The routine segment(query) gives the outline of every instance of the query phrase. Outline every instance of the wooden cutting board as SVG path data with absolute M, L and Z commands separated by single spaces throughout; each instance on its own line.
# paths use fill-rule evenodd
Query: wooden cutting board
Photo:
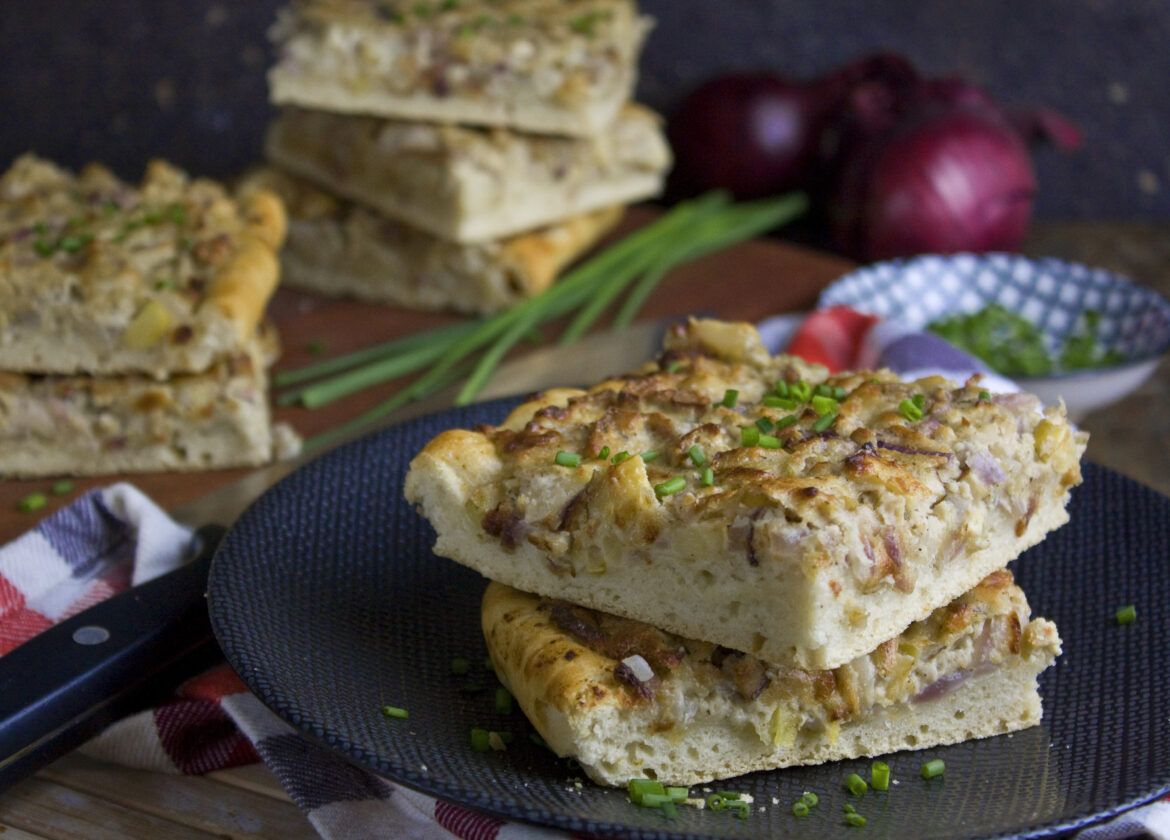
M 755 322 L 770 315 L 812 308 L 821 289 L 853 266 L 845 260 L 774 239 L 757 239 L 680 267 L 666 276 L 639 316 L 644 319 L 695 314 Z M 456 316 L 413 312 L 379 305 L 334 299 L 280 288 L 270 304 L 269 314 L 279 330 L 284 351 L 274 370 L 289 369 L 457 320 Z M 89 488 L 126 479 L 170 511 L 246 474 L 246 469 L 188 472 L 76 478 L 71 492 L 57 496 L 49 492 L 54 479 L 0 481 L 0 545 L 12 539 Z M 363 391 L 319 409 L 277 408 L 275 416 L 306 436 L 322 432 L 390 397 L 405 379 Z M 657 212 L 649 207 L 632 207 L 611 240 L 653 219 Z M 18 501 L 37 490 L 48 494 L 48 505 L 35 513 L 20 513 Z M 323 353 L 309 352 L 312 346 L 324 346 Z M 555 336 L 555 325 L 545 336 Z

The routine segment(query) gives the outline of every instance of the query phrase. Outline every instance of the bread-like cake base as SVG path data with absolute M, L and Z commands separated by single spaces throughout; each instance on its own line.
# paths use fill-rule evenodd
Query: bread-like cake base
M 269 127 L 265 149 L 269 161 L 330 191 L 444 239 L 465 243 L 488 242 L 561 222 L 587 212 L 655 197 L 660 191 L 671 157 L 656 114 L 631 104 L 602 133 L 590 138 L 554 138 L 460 126 L 416 123 L 287 108 Z
M 669 631 L 751 653 L 762 660 L 805 668 L 835 668 L 957 597 L 1066 521 L 1069 490 L 1081 480 L 1079 460 L 1088 436 L 1070 426 L 1059 407 L 1044 411 L 1032 395 L 985 395 L 976 379 L 961 386 L 936 377 L 905 383 L 888 371 L 842 373 L 831 377 L 790 357 L 771 357 L 750 325 L 697 320 L 669 335 L 663 356 L 639 370 L 585 390 L 550 390 L 519 406 L 499 426 L 442 432 L 412 462 L 404 492 L 436 530 L 435 551 L 508 585 L 651 623 Z M 778 379 L 802 395 L 783 397 L 775 390 Z
M 89 165 L 76 175 L 31 155 L 24 155 L 0 179 L 0 369 L 37 374 L 115 375 L 144 372 L 161 379 L 176 373 L 202 372 L 219 359 L 245 351 L 279 279 L 278 251 L 285 235 L 285 210 L 275 195 L 263 190 L 252 191 L 246 200 L 236 200 L 218 182 L 193 178 L 161 161 L 150 162 L 140 185 L 125 184 L 101 165 Z
M 589 136 L 600 132 L 611 122 L 634 88 L 638 52 L 651 23 L 629 0 L 469 0 L 448 4 L 420 4 L 405 0 L 373 3 L 359 0 L 296 0 L 281 14 L 272 32 L 278 58 L 268 75 L 272 102 L 346 113 L 361 113 L 415 121 L 506 126 L 519 130 L 557 135 Z
M 162 381 L 139 375 L 96 377 L 74 376 L 31 376 L 0 372 L 0 475 L 11 478 L 57 475 L 87 475 L 194 470 L 259 465 L 292 452 L 299 442 L 275 436 L 271 424 L 262 354 L 254 341 L 249 351 L 221 361 L 202 374 L 181 374 Z
M 651 777 L 667 784 L 691 785 L 756 771 L 923 748 L 1011 732 L 1038 724 L 1042 714 L 1036 676 L 1061 652 L 1056 627 L 1043 619 L 1028 620 L 1027 602 L 1007 572 L 999 572 L 953 604 L 871 652 L 834 671 L 801 671 L 765 666 L 750 657 L 661 633 L 645 624 L 588 614 L 492 582 L 484 596 L 482 622 L 494 668 L 542 737 L 557 754 L 576 758 L 591 778 L 602 784 L 623 786 L 632 778 Z M 644 665 L 654 675 L 642 681 L 635 674 Z
M 280 194 L 290 209 L 289 237 L 281 254 L 282 284 L 331 296 L 343 296 L 419 310 L 448 310 L 477 314 L 495 313 L 542 292 L 554 282 L 562 269 L 586 251 L 622 217 L 622 207 L 614 206 L 576 216 L 545 228 L 497 241 L 466 245 L 442 239 L 354 204 L 337 200 L 295 177 L 270 168 L 250 175 L 249 184 L 262 184 Z

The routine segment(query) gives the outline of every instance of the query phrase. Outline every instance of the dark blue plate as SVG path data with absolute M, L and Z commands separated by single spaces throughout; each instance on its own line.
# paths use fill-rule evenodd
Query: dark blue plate
M 581 833 L 628 838 L 741 837 L 859 837 L 843 820 L 844 778 L 853 771 L 869 777 L 868 759 L 752 774 L 727 785 L 751 794 L 756 805 L 749 819 L 683 807 L 675 820 L 629 804 L 625 792 L 602 788 L 528 738 L 530 726 L 519 712 L 500 714 L 493 709 L 494 677 L 484 669 L 478 605 L 486 581 L 477 574 L 431 553 L 433 532 L 402 498 L 402 481 L 410 459 L 440 429 L 501 421 L 512 401 L 498 401 L 420 418 L 348 444 L 299 469 L 259 498 L 228 533 L 213 563 L 209 596 L 213 627 L 229 661 L 259 699 L 302 733 L 363 767 L 413 788 L 497 815 Z M 1071 522 L 1012 564 L 1035 612 L 1058 623 L 1065 653 L 1040 679 L 1046 712 L 1043 725 L 1011 735 L 889 756 L 896 785 L 854 801 L 868 819 L 866 838 L 1052 836 L 1099 820 L 1170 791 L 1170 500 L 1109 470 L 1087 464 L 1084 484 L 1073 492 Z M 468 743 L 472 727 L 512 732 L 516 737 L 504 752 L 474 753 Z M 807 818 L 794 818 L 789 807 L 806 789 L 819 793 L 821 803 Z M 946 777 L 924 782 L 918 771 L 924 761 L 944 758 Z M 379 711 L 386 703 L 410 710 L 408 722 L 387 722 Z M 1118 627 L 1113 612 L 1131 602 L 1137 609 L 1137 623 Z M 473 661 L 471 676 L 451 676 L 449 662 L 459 656 Z

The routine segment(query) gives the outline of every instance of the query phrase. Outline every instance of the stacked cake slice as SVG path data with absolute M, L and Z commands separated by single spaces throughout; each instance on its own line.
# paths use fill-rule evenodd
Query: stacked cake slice
M 292 218 L 286 282 L 320 291 L 421 308 L 491 313 L 547 288 L 560 270 L 618 221 L 621 206 L 658 195 L 671 158 L 657 115 L 629 101 L 642 41 L 650 25 L 628 0 L 441 0 L 426 3 L 361 0 L 295 0 L 282 14 L 273 32 L 280 54 L 269 75 L 272 101 L 283 107 L 267 133 L 266 158 L 279 171 L 258 176 L 286 196 Z
M 1062 415 L 1026 395 L 990 396 L 974 381 L 959 386 L 937 377 L 906 383 L 887 371 L 834 374 L 787 356 L 771 357 L 749 325 L 696 320 L 668 336 L 662 356 L 638 371 L 583 391 L 555 390 L 517 408 L 499 427 L 444 432 L 413 460 L 405 491 L 439 534 L 435 550 L 492 579 L 484 601 L 484 632 L 498 672 L 545 739 L 559 752 L 576 756 L 594 779 L 612 785 L 647 774 L 669 783 L 689 784 L 751 771 L 954 742 L 1033 726 L 1042 714 L 1035 678 L 1061 650 L 1055 626 L 1033 617 L 1006 564 L 1067 520 L 1066 505 L 1087 440 Z
M 252 465 L 271 460 L 275 450 L 267 397 L 266 368 L 278 353 L 277 336 L 262 318 L 279 276 L 278 252 L 285 233 L 284 207 L 273 193 L 258 190 L 239 200 L 211 180 L 193 179 L 161 160 L 150 163 L 140 186 L 127 185 L 102 166 L 89 165 L 77 176 L 35 156 L 25 155 L 0 178 L 0 462 L 4 476 L 78 475 Z

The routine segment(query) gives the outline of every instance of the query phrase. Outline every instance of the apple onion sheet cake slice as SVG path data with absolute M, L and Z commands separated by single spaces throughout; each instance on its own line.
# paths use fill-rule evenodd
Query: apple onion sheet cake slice
M 935 377 L 907 383 L 888 371 L 828 374 L 791 357 L 770 355 L 751 325 L 697 320 L 670 331 L 659 359 L 588 389 L 548 391 L 517 407 L 500 425 L 442 432 L 414 458 L 405 482 L 406 495 L 435 528 L 435 551 L 516 589 L 647 622 L 669 632 L 751 654 L 762 662 L 807 669 L 830 669 L 850 662 L 966 592 L 1066 521 L 1070 488 L 1081 481 L 1079 461 L 1088 437 L 1068 423 L 1061 407 L 1043 409 L 1033 395 L 988 395 L 975 380 L 960 385 Z
M 591 778 L 604 785 L 624 786 L 631 778 L 651 777 L 666 784 L 689 785 L 769 769 L 928 747 L 1009 732 L 1038 724 L 1042 713 L 1036 678 L 1060 653 L 1060 637 L 1051 621 L 1030 618 L 1027 601 L 1006 569 L 988 576 L 967 593 L 869 651 L 833 669 L 800 669 L 766 663 L 748 654 L 667 633 L 644 623 L 533 595 L 491 582 L 483 599 L 482 624 L 494 668 L 536 729 L 557 754 L 576 758 Z
M 589 137 L 606 128 L 633 92 L 639 53 L 652 21 L 627 0 L 460 0 L 456 2 L 417 2 L 413 0 L 293 0 L 281 13 L 272 33 L 278 57 L 269 74 L 270 98 L 276 104 L 428 122 L 505 126 L 535 133 Z

